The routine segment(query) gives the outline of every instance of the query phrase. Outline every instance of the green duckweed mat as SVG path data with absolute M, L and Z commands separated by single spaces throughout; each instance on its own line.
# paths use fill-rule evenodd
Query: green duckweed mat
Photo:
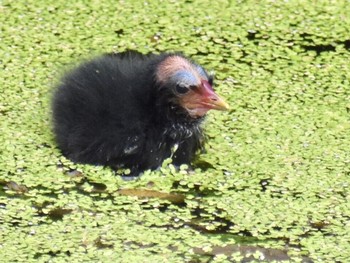
M 79 1 L 48 0 L 8 1 L 0 2 L 0 262 L 294 262 L 348 262 L 350 258 L 350 21 L 350 5 L 349 1 L 153 1 Z M 232 105 L 229 113 L 210 112 L 206 124 L 208 138 L 207 151 L 199 156 L 192 173 L 183 167 L 178 172 L 168 159 L 159 171 L 145 173 L 138 181 L 124 181 L 108 168 L 74 164 L 62 156 L 54 143 L 50 120 L 50 101 L 53 86 L 64 71 L 79 61 L 104 52 L 117 52 L 132 49 L 142 52 L 182 51 L 216 73 L 217 91 Z

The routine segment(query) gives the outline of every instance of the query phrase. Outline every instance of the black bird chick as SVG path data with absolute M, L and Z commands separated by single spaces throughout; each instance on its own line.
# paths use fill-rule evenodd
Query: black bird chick
M 172 156 L 174 165 L 186 164 L 190 163 L 198 149 L 202 148 L 203 138 L 201 125 L 208 109 L 227 110 L 229 105 L 213 91 L 213 77 L 206 72 L 202 67 L 180 54 L 174 54 L 166 53 L 158 55 L 146 55 L 133 51 L 128 51 L 121 53 L 104 55 L 93 60 L 84 63 L 63 77 L 61 84 L 56 88 L 53 98 L 53 115 L 54 131 L 58 145 L 64 155 L 75 162 L 111 166 L 115 168 L 130 168 L 134 175 L 148 169 L 155 169 L 161 165 L 164 159 Z

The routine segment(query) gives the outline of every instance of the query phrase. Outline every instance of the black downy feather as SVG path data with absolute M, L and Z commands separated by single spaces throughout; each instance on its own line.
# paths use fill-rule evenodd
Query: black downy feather
M 57 143 L 63 154 L 74 162 L 111 166 L 115 168 L 123 167 L 130 168 L 133 174 L 137 174 L 147 169 L 155 169 L 161 165 L 164 160 L 172 155 L 174 165 L 189 164 L 193 158 L 196 151 L 202 147 L 203 138 L 201 125 L 203 118 L 192 118 L 180 107 L 172 102 L 173 93 L 156 83 L 155 72 L 159 63 L 172 54 L 146 55 L 133 51 L 128 51 L 123 53 L 113 54 L 107 54 L 90 61 L 83 63 L 77 68 L 65 75 L 55 91 L 52 104 L 54 131 Z M 172 154 L 172 150 L 176 144 L 177 150 Z

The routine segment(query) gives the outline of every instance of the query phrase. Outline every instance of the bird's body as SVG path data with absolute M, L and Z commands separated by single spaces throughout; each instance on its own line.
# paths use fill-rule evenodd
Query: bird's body
M 177 91 L 170 87 L 184 77 L 188 79 L 188 75 L 182 76 L 183 69 L 192 65 L 198 66 L 179 54 L 143 55 L 137 52 L 129 52 L 115 54 L 107 54 L 82 64 L 64 77 L 61 84 L 56 89 L 53 99 L 53 112 L 54 130 L 57 142 L 64 155 L 76 162 L 130 168 L 133 172 L 137 173 L 147 169 L 155 169 L 161 165 L 162 161 L 172 155 L 173 163 L 177 165 L 190 162 L 193 158 L 196 151 L 202 147 L 203 137 L 201 125 L 206 111 L 202 109 L 198 111 L 183 106 L 186 104 L 183 87 L 177 87 Z M 180 65 L 180 78 L 170 73 L 175 58 L 179 58 L 179 62 L 187 65 Z M 201 73 L 207 81 L 211 81 L 206 72 L 200 67 Z M 177 150 L 172 154 L 172 150 L 175 146 Z M 184 90 L 187 95 L 189 90 Z

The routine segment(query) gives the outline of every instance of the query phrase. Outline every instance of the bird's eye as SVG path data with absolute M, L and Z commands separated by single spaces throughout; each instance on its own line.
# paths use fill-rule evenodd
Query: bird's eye
M 190 90 L 186 87 L 178 84 L 177 86 L 176 84 L 176 92 L 180 94 L 184 94 L 188 92 Z
M 212 87 L 213 85 L 214 77 L 213 76 L 209 76 L 208 81 L 208 82 Z

